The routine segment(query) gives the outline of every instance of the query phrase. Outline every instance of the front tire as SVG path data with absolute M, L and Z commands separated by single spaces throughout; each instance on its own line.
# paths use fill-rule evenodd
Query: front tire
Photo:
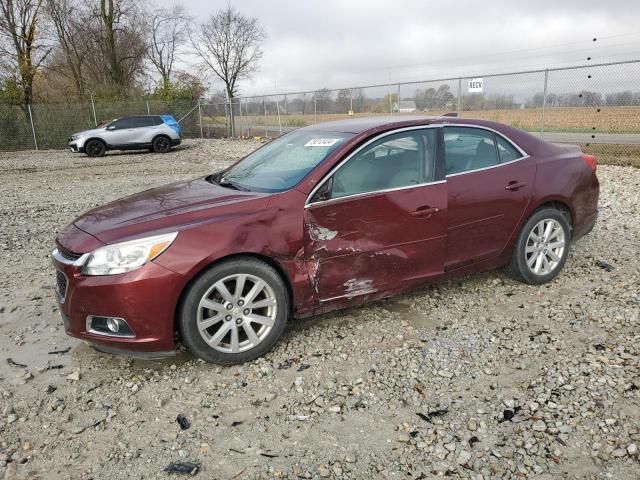
M 157 153 L 165 153 L 169 151 L 171 147 L 171 142 L 169 138 L 165 136 L 159 136 L 153 139 L 152 146 L 152 150 Z
M 106 151 L 106 146 L 104 142 L 100 140 L 94 139 L 88 141 L 85 146 L 85 153 L 90 157 L 103 157 Z
M 571 230 L 565 215 L 555 208 L 545 208 L 535 212 L 528 220 L 523 227 L 518 238 L 507 273 L 516 279 L 526 283 L 537 285 L 549 282 L 555 278 L 563 268 L 569 253 L 571 234 Z
M 250 258 L 243 258 L 224 262 L 203 273 L 190 286 L 185 296 L 178 313 L 178 325 L 183 342 L 196 356 L 208 362 L 226 365 L 238 364 L 250 361 L 263 355 L 274 345 L 284 330 L 288 319 L 290 307 L 286 286 L 276 270 L 264 262 Z

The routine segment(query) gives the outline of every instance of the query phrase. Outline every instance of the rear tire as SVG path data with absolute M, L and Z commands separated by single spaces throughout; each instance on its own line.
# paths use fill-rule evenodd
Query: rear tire
M 239 364 L 253 360 L 263 355 L 274 345 L 284 330 L 288 319 L 290 307 L 286 286 L 276 270 L 264 262 L 250 258 L 242 258 L 224 262 L 203 273 L 189 286 L 178 313 L 178 325 L 183 343 L 198 357 L 208 362 L 224 365 Z
M 85 145 L 85 153 L 90 157 L 103 157 L 106 151 L 106 146 L 104 142 L 96 139 L 93 139 L 88 141 Z
M 544 284 L 554 279 L 561 271 L 568 256 L 571 238 L 571 230 L 565 215 L 560 211 L 554 208 L 544 208 L 533 213 L 522 228 L 512 255 L 511 261 L 506 270 L 509 275 L 520 281 L 534 285 Z
M 159 136 L 154 139 L 152 145 L 152 150 L 157 153 L 165 153 L 169 151 L 171 147 L 171 142 L 169 138 L 165 136 Z

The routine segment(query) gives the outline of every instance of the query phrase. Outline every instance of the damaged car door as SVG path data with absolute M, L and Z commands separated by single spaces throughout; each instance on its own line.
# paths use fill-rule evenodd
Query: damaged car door
M 321 307 L 322 303 L 345 300 L 404 289 L 411 283 L 443 272 L 445 245 L 447 202 L 446 183 L 436 161 L 438 129 L 423 126 L 384 134 L 369 141 L 339 163 L 311 193 L 304 211 L 304 229 L 305 255 L 311 283 Z

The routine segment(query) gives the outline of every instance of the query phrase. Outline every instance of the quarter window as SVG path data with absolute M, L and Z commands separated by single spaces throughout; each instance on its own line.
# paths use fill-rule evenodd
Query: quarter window
M 509 141 L 498 135 L 495 135 L 499 154 L 500 163 L 503 163 L 515 160 L 523 156 Z
M 331 194 L 331 198 L 338 198 L 351 195 L 422 184 L 433 179 L 433 175 L 435 155 L 435 129 L 426 129 L 398 133 L 384 137 L 365 148 L 349 160 L 334 174 Z
M 446 172 L 449 175 L 493 166 L 498 164 L 498 156 L 493 134 L 492 132 L 482 129 L 463 127 L 444 127 L 444 137 Z

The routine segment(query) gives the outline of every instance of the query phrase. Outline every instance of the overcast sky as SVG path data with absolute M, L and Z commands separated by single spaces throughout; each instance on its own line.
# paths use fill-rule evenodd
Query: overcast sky
M 364 0 L 235 0 L 230 3 L 244 14 L 257 18 L 268 35 L 263 47 L 264 54 L 259 71 L 241 85 L 241 95 L 307 90 L 352 86 L 486 73 L 495 73 L 552 66 L 583 64 L 640 57 L 640 1 L 580 0 L 492 1 Z M 184 4 L 197 19 L 203 19 L 226 5 L 227 0 L 182 0 Z M 167 0 L 157 0 L 161 4 L 172 4 Z

